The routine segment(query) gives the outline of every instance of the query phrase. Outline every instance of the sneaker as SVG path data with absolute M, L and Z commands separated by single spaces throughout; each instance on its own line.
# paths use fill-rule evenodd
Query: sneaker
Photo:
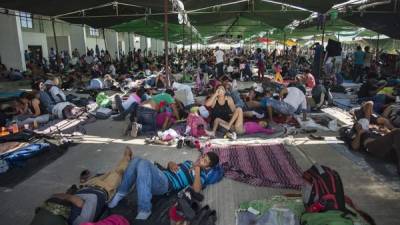
M 231 137 L 231 139 L 235 141 L 236 139 L 237 141 L 237 133 L 236 132 L 232 132 Z
M 132 124 L 131 137 L 135 137 L 133 138 L 137 137 L 138 129 L 138 123 L 134 122 Z
M 116 193 L 112 199 L 108 204 L 108 208 L 115 208 L 118 204 L 118 203 L 126 196 L 118 193 Z
M 131 128 L 130 136 L 136 138 L 138 134 L 139 130 L 141 127 L 141 125 L 135 122 L 133 122 L 132 125 L 132 130 Z
M 134 123 L 128 123 L 128 124 L 124 130 L 124 136 L 128 136 L 129 134 L 129 130 L 130 132 L 132 128 L 132 124 Z
M 136 217 L 135 219 L 138 220 L 146 220 L 150 217 L 151 213 L 151 211 L 147 212 L 143 211 L 139 211 L 139 212 Z
M 263 113 L 261 113 L 261 114 L 255 111 L 252 111 L 253 115 L 257 117 L 256 118 L 260 119 L 264 118 L 265 114 Z
M 236 140 L 237 140 L 237 134 L 234 132 L 227 132 L 224 137 L 225 138 L 233 141 Z
M 180 140 L 179 138 L 177 145 L 177 149 L 181 149 L 183 147 L 184 141 L 182 138 Z

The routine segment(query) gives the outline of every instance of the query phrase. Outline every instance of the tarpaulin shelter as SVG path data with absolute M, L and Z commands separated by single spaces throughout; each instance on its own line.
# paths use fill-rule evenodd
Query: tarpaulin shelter
M 287 25 L 295 20 L 299 21 L 309 17 L 312 12 L 327 13 L 334 5 L 344 3 L 348 0 L 250 0 L 181 0 L 190 22 L 199 32 L 194 40 L 204 37 L 248 38 L 261 32 L 275 30 L 272 35 L 279 39 L 292 37 L 299 37 L 304 34 L 309 35 L 318 31 L 301 27 L 293 31 L 286 30 Z M 120 0 L 116 1 L 104 0 L 87 0 L 83 1 L 73 0 L 66 1 L 44 0 L 0 0 L 0 7 L 38 14 L 78 24 L 86 24 L 95 28 L 114 28 L 118 31 L 128 31 L 159 38 L 163 37 L 150 27 L 148 32 L 138 24 L 149 21 L 153 27 L 158 27 L 160 34 L 163 27 L 164 16 L 164 0 Z M 381 0 L 354 5 L 345 13 L 340 13 L 339 17 L 354 24 L 354 30 L 360 26 L 385 34 L 393 38 L 400 38 L 400 22 L 399 5 L 397 1 Z M 168 17 L 171 28 L 169 29 L 171 41 L 177 42 L 181 41 L 188 42 L 190 28 L 178 28 L 179 24 L 176 19 L 178 13 L 172 10 L 171 0 L 169 0 Z M 350 26 L 338 24 L 334 27 L 328 28 L 327 32 L 342 31 Z M 128 26 L 132 21 L 135 26 Z

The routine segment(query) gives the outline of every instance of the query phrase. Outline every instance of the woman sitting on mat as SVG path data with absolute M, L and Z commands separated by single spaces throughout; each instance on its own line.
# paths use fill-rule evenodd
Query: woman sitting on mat
M 218 85 L 215 90 L 215 93 L 213 94 L 206 100 L 205 105 L 206 107 L 210 108 L 211 116 L 211 123 L 212 125 L 217 118 L 218 118 L 226 122 L 230 121 L 234 112 L 239 109 L 235 105 L 233 100 L 230 96 L 226 96 L 226 91 L 224 86 L 222 85 Z

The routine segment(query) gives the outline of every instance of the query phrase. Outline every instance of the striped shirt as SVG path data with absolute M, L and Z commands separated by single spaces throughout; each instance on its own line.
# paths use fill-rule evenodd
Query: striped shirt
M 163 171 L 164 173 L 167 177 L 169 182 L 170 188 L 171 189 L 175 191 L 178 191 L 190 186 L 194 183 L 195 173 L 193 166 L 193 162 L 191 161 L 186 161 L 178 165 L 179 167 L 178 171 L 176 173 L 172 171 L 168 170 Z M 204 185 L 206 178 L 206 174 L 202 169 L 200 175 L 202 187 Z

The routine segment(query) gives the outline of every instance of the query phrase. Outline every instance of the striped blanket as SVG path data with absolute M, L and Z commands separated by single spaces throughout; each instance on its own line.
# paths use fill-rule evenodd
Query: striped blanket
M 234 180 L 257 186 L 262 186 L 278 188 L 301 189 L 302 183 L 302 172 L 293 157 L 285 148 L 282 144 L 271 144 L 267 145 L 235 145 L 220 147 L 214 147 L 208 150 L 216 153 L 220 156 L 220 161 L 225 171 L 225 176 Z

